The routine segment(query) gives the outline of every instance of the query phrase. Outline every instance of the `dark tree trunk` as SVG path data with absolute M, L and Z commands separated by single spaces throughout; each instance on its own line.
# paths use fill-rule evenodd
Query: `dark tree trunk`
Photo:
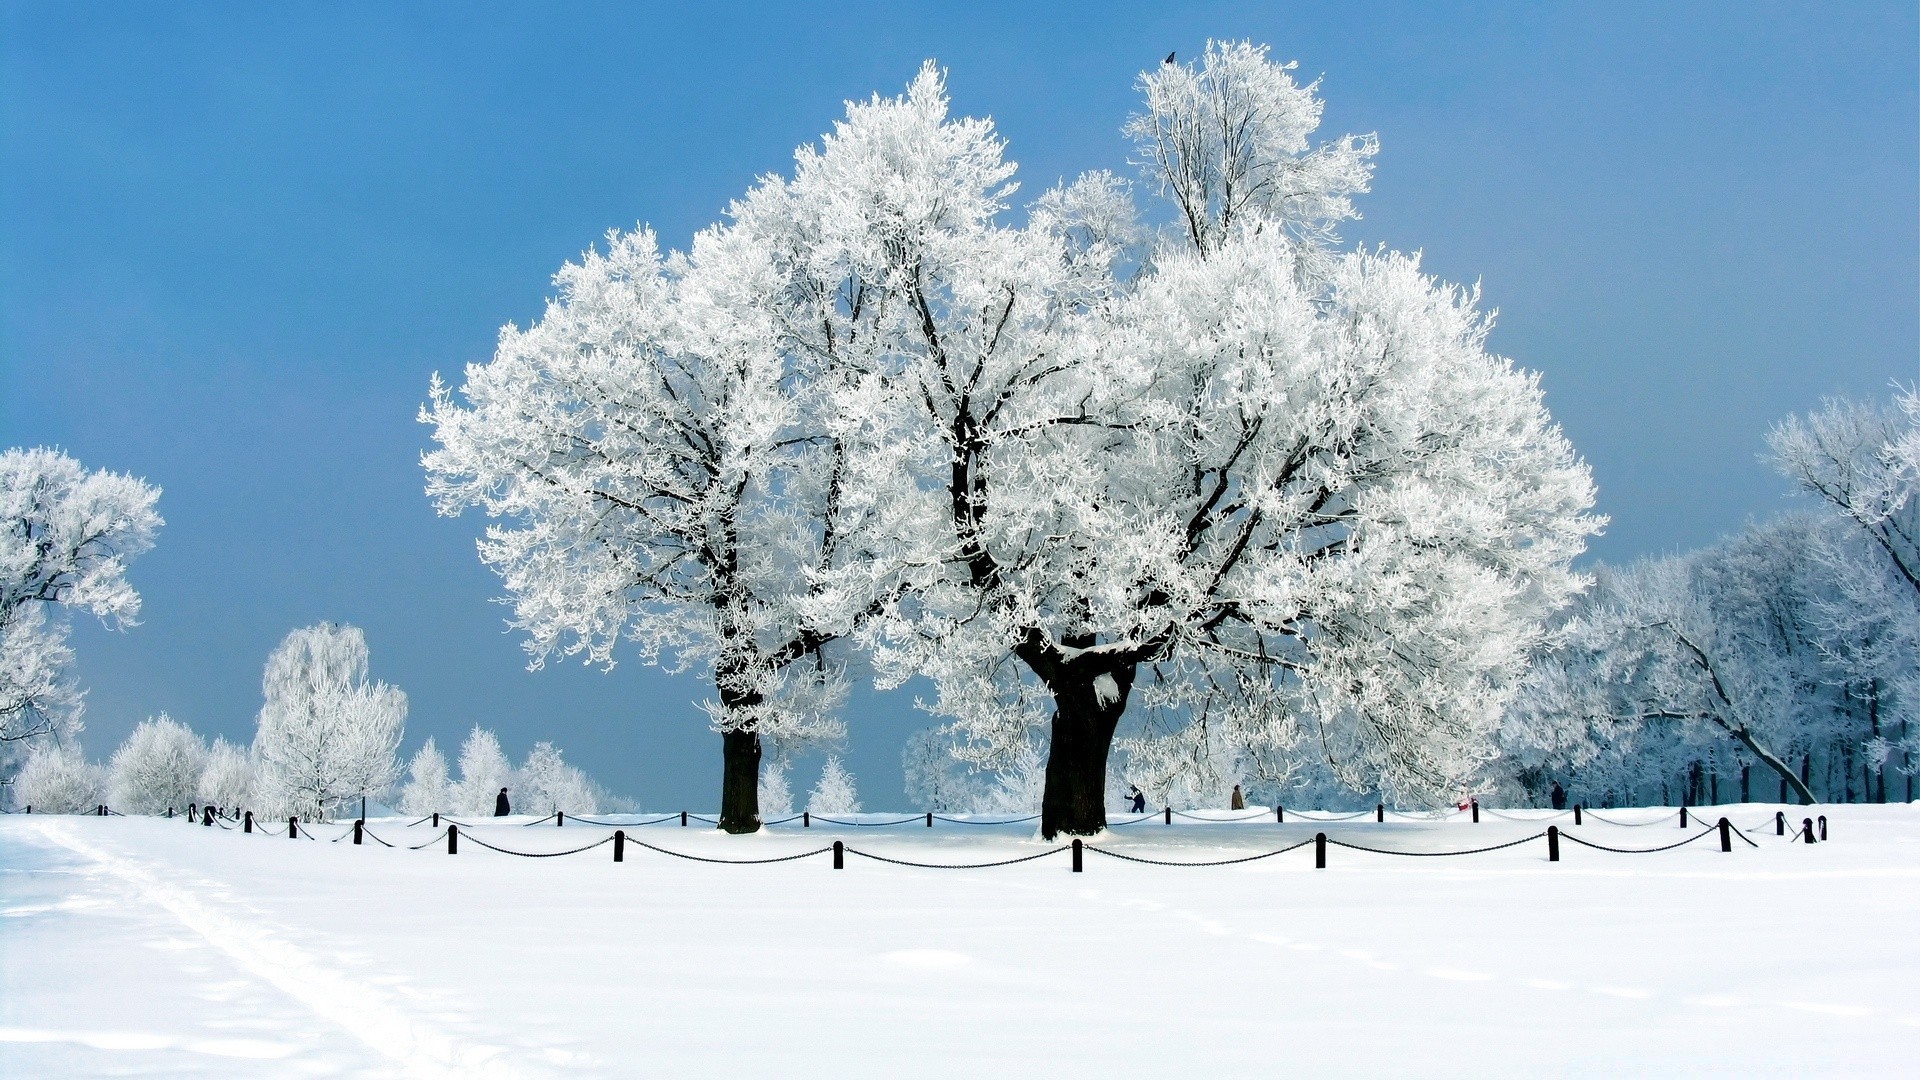
M 1123 708 L 1117 704 L 1102 706 L 1089 687 L 1055 690 L 1056 711 L 1052 721 L 1041 813 L 1041 834 L 1049 840 L 1062 833 L 1070 835 L 1093 835 L 1105 829 L 1105 786 L 1110 746 Z
M 761 828 L 758 805 L 758 784 L 762 745 L 757 734 L 751 730 L 723 732 L 723 779 L 719 827 L 729 833 L 751 833 Z

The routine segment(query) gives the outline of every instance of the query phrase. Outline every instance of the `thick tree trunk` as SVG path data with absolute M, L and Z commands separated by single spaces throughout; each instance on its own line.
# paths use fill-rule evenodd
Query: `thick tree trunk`
M 1041 813 L 1041 835 L 1050 840 L 1060 834 L 1093 835 L 1105 829 L 1105 784 L 1111 743 L 1133 679 L 1130 670 L 1115 682 L 1112 673 L 1089 677 L 1083 672 L 1067 672 L 1050 684 L 1057 705 L 1051 728 Z M 1108 693 L 1103 697 L 1096 689 L 1096 680 L 1107 679 Z
M 758 787 L 761 747 L 757 733 L 746 730 L 723 732 L 723 779 L 719 827 L 726 832 L 739 834 L 757 832 L 761 826 L 758 805 Z

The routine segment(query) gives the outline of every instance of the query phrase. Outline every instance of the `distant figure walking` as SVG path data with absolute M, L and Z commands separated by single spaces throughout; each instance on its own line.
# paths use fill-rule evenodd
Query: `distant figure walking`
M 495 817 L 501 817 L 508 816 L 511 811 L 507 788 L 502 788 L 496 798 Z
M 1129 794 L 1131 813 L 1145 813 L 1145 800 L 1144 793 L 1135 785 L 1130 785 Z
M 1237 811 L 1246 809 L 1246 802 L 1240 785 L 1236 784 L 1233 788 L 1231 794 L 1230 809 Z
M 1566 794 L 1559 782 L 1555 781 L 1552 785 L 1550 791 L 1550 800 L 1552 808 L 1557 811 L 1566 809 Z

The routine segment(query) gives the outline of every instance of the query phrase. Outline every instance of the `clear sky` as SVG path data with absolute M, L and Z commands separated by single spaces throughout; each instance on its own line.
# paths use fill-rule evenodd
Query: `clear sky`
M 703 4 L 0 4 L 0 446 L 46 444 L 161 485 L 167 527 L 131 575 L 146 600 L 144 624 L 121 635 L 83 624 L 74 635 L 89 699 L 85 745 L 104 755 L 139 718 L 164 709 L 209 734 L 250 738 L 264 656 L 290 628 L 330 618 L 366 628 L 376 674 L 410 693 L 407 752 L 429 733 L 451 744 L 475 721 L 496 728 L 513 755 L 548 737 L 602 781 L 657 808 L 715 804 L 719 745 L 694 709 L 704 685 L 625 663 L 610 674 L 571 665 L 530 673 L 472 546 L 482 521 L 436 519 L 421 492 L 426 429 L 413 420 L 431 374 L 487 358 L 497 327 L 538 314 L 554 270 L 609 229 L 649 221 L 675 246 L 839 116 L 843 99 L 898 91 L 925 57 L 947 66 L 957 111 L 996 119 L 1031 194 L 1088 168 L 1128 168 L 1119 126 L 1134 105 L 1133 75 L 1173 50 L 1195 56 L 1210 35 L 1264 41 L 1324 81 L 1327 133 L 1379 132 L 1378 176 L 1350 239 L 1424 251 L 1431 271 L 1482 286 L 1501 316 L 1494 347 L 1542 373 L 1550 407 L 1594 469 L 1611 527 L 1594 552 L 1609 561 L 1697 546 L 1785 505 L 1784 486 L 1757 458 L 1769 424 L 1830 394 L 1875 395 L 1920 376 L 1920 29 L 1913 4 L 1673 4 L 1027 3 L 1010 4 L 784 3 L 689 15 Z M 854 699 L 848 757 L 870 806 L 901 806 L 899 746 L 925 720 L 900 697 Z

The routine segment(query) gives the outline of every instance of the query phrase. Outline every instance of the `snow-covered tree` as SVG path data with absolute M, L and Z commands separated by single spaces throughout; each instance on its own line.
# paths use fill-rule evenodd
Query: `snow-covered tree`
M 107 774 L 104 768 L 87 760 L 76 743 L 41 740 L 33 744 L 13 784 L 13 796 L 16 806 L 31 808 L 34 813 L 72 814 L 91 811 L 106 800 Z
M 408 705 L 405 694 L 394 686 L 368 680 L 368 650 L 363 632 L 358 627 L 324 623 L 291 632 L 267 660 L 263 682 L 265 703 L 259 715 L 254 750 L 259 762 L 258 797 L 275 815 L 296 814 L 308 819 L 323 819 L 353 798 L 380 798 L 399 777 L 398 749 Z
M 935 812 L 949 813 L 972 812 L 978 809 L 984 793 L 982 783 L 975 768 L 956 754 L 952 734 L 943 728 L 934 728 L 919 732 L 909 738 L 902 751 L 902 763 L 906 794 L 911 805 Z
M 786 775 L 786 767 L 778 761 L 763 762 L 759 790 L 759 808 L 761 813 L 769 818 L 781 818 L 789 816 L 793 813 L 792 793 Z
M 861 808 L 853 776 L 845 767 L 838 756 L 829 755 L 818 780 L 809 794 L 807 810 L 813 814 L 834 815 L 858 813 Z
M 113 755 L 109 764 L 111 803 L 122 812 L 138 814 L 162 814 L 169 808 L 184 809 L 199 798 L 199 784 L 208 754 L 205 742 L 188 727 L 164 713 L 141 722 Z
M 521 768 L 514 773 L 511 783 L 515 790 L 515 806 L 520 812 L 547 816 L 557 811 L 589 815 L 600 811 L 598 788 L 583 771 L 566 763 L 558 749 L 551 742 L 541 741 L 534 744 Z
M 1920 395 L 1906 390 L 1893 406 L 1832 398 L 1806 418 L 1791 417 L 1771 431 L 1768 442 L 1778 468 L 1804 490 L 1836 509 L 1877 547 L 1920 602 L 1920 500 L 1915 497 L 1920 490 Z
M 511 766 L 495 734 L 476 725 L 463 743 L 459 760 L 460 778 L 454 789 L 454 809 L 461 813 L 483 815 L 494 812 L 498 792 L 511 786 Z
M 249 748 L 228 743 L 224 738 L 216 738 L 208 753 L 196 787 L 201 803 L 224 807 L 247 807 L 254 800 L 255 768 Z
M 135 625 L 141 600 L 125 577 L 126 563 L 149 548 L 162 521 L 154 509 L 160 491 L 132 477 L 105 471 L 89 471 L 60 451 L 40 448 L 0 452 L 0 768 L 10 763 L 16 749 L 42 737 L 67 738 L 78 732 L 83 697 L 69 674 L 72 652 L 65 642 L 70 611 L 91 613 L 113 628 Z
M 757 791 L 763 738 L 793 744 L 839 737 L 840 673 L 822 649 L 868 607 L 878 586 L 871 576 L 834 574 L 854 547 L 859 513 L 841 498 L 848 464 L 821 395 L 837 378 L 831 357 L 790 349 L 763 301 L 789 288 L 779 250 L 733 226 L 700 232 L 689 251 L 661 258 L 651 231 L 609 235 L 607 252 L 590 251 L 554 278 L 559 294 L 531 329 L 505 328 L 492 362 L 469 367 L 458 397 L 436 378 L 422 420 L 433 425 L 441 448 L 425 456 L 429 492 L 444 515 L 475 506 L 512 523 L 489 526 L 479 554 L 505 581 L 534 666 L 559 653 L 610 666 L 622 637 L 634 642 L 642 661 L 708 673 L 717 695 L 706 711 L 722 739 L 721 827 L 734 833 L 758 829 Z
M 1120 718 L 1136 695 L 1153 715 L 1153 738 L 1222 740 L 1244 753 L 1249 774 L 1281 772 L 1301 736 L 1344 780 L 1410 801 L 1450 801 L 1489 755 L 1506 689 L 1541 638 L 1541 621 L 1582 586 L 1567 565 L 1596 527 L 1589 475 L 1546 414 L 1536 378 L 1484 349 L 1489 323 L 1471 293 L 1428 278 L 1409 256 L 1323 249 L 1352 192 L 1363 189 L 1370 139 L 1307 142 L 1318 101 L 1254 48 L 1214 46 L 1192 76 L 1200 92 L 1155 91 L 1173 72 L 1150 74 L 1143 141 L 1219 122 L 1257 134 L 1142 146 L 1151 178 L 1183 202 L 1184 230 L 1145 252 L 1127 246 L 1137 230 L 1124 183 L 1098 173 L 1041 196 L 1021 227 L 1004 222 L 1014 169 L 988 121 L 949 119 L 942 75 L 928 66 L 901 97 L 852 104 L 833 134 L 798 155 L 791 181 L 766 181 L 735 209 L 736 225 L 781 251 L 782 288 L 765 291 L 794 347 L 862 373 L 837 396 L 851 501 L 872 508 L 873 564 L 900 573 L 914 588 L 859 631 L 887 683 L 925 674 L 981 763 L 1004 759 L 1042 725 L 1050 726 L 1043 833 L 1101 829 L 1110 749 Z M 1280 178 L 1322 186 L 1282 191 Z
M 407 814 L 425 815 L 437 812 L 450 812 L 452 808 L 453 785 L 450 780 L 447 761 L 430 736 L 412 758 L 408 767 L 409 777 L 401 792 L 400 807 Z

